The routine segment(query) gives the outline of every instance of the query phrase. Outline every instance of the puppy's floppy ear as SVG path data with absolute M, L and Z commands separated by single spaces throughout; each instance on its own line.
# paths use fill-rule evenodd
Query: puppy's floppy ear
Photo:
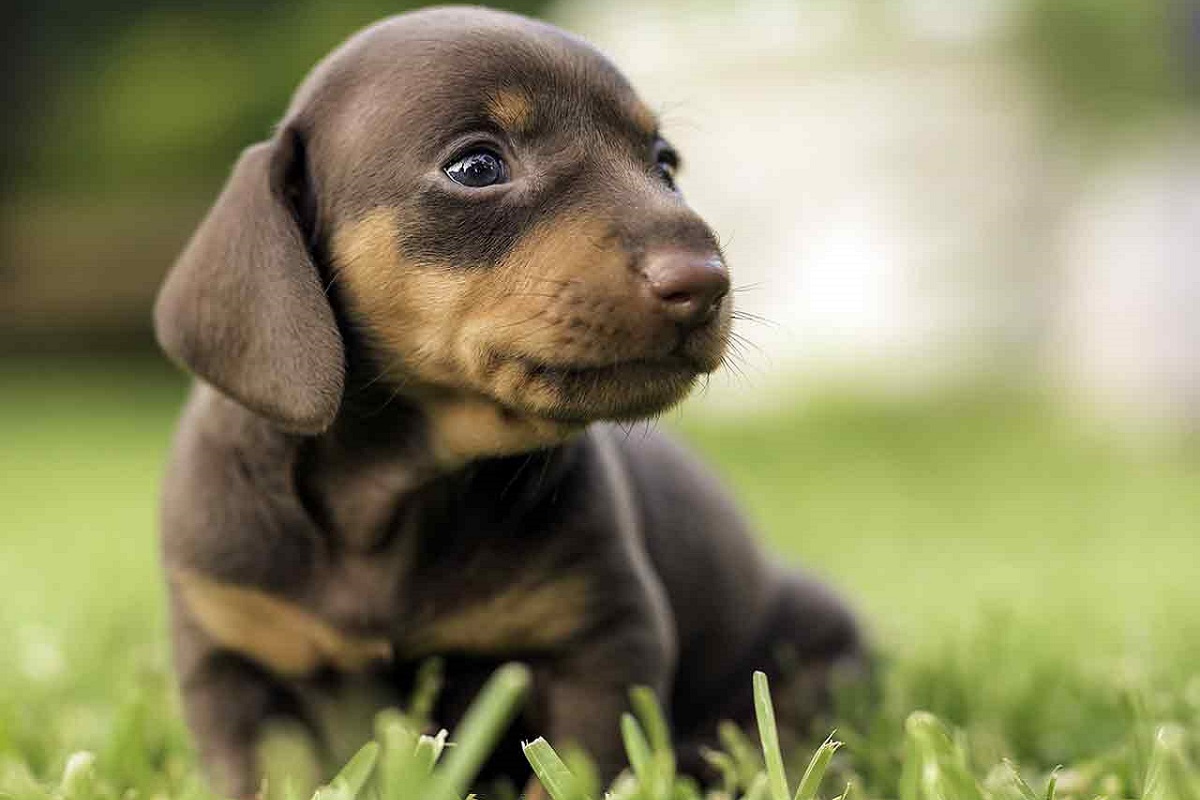
M 272 140 L 249 147 L 239 159 L 223 191 L 168 275 L 155 306 L 155 330 L 161 346 L 172 359 L 252 410 L 297 433 L 318 433 L 330 425 L 341 403 L 345 369 L 343 343 L 319 275 L 289 199 L 289 183 L 304 167 L 297 133 L 285 128 Z

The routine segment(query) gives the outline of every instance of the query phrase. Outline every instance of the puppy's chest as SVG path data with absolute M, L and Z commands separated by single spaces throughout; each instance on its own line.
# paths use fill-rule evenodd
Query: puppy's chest
M 327 669 L 349 673 L 418 660 L 431 655 L 455 653 L 490 656 L 546 651 L 562 647 L 583 628 L 588 614 L 588 579 L 578 571 L 558 569 L 535 558 L 514 560 L 486 550 L 429 563 L 412 552 L 347 556 L 322 564 L 303 585 L 283 594 L 247 586 L 224 583 L 194 572 L 179 575 L 181 594 L 197 622 L 216 643 L 248 657 L 281 676 L 303 678 Z

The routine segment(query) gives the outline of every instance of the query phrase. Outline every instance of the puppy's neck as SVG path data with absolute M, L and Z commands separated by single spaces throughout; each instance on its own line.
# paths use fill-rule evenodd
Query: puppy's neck
M 397 528 L 397 519 L 411 495 L 438 475 L 440 471 L 425 441 L 422 420 L 418 410 L 402 402 L 371 412 L 352 406 L 345 409 L 329 431 L 304 443 L 297 467 L 296 484 L 313 516 L 332 538 L 351 550 L 372 550 Z
M 431 455 L 444 471 L 454 471 L 480 459 L 516 455 L 557 446 L 568 441 L 583 429 L 583 425 L 574 425 L 515 413 L 486 398 L 461 394 L 443 394 L 427 397 L 422 404 L 427 426 L 427 434 Z
M 314 516 L 333 537 L 350 549 L 365 551 L 377 548 L 400 527 L 400 518 L 420 489 L 441 478 L 464 472 L 472 465 L 487 460 L 503 471 L 504 457 L 556 449 L 582 431 L 584 426 L 522 417 L 484 398 L 435 390 L 427 390 L 367 398 L 345 405 L 333 427 L 307 444 L 296 479 Z

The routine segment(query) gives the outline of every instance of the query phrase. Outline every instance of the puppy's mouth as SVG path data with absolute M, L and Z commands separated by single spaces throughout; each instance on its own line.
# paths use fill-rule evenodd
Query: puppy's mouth
M 699 376 L 709 370 L 688 355 L 674 354 L 658 358 L 633 358 L 598 365 L 554 362 L 526 356 L 513 356 L 510 361 L 522 372 L 524 388 L 515 402 L 527 412 L 565 423 L 582 424 L 602 419 L 622 421 L 640 419 L 660 413 L 683 399 L 688 393 Z

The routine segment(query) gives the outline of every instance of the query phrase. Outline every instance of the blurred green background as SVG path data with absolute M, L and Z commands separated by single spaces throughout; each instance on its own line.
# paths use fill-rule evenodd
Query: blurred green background
M 111 781 L 153 792 L 189 786 L 196 778 L 169 687 L 155 532 L 156 485 L 186 380 L 154 354 L 147 312 L 157 284 L 243 146 L 266 136 L 298 80 L 321 55 L 361 25 L 409 6 L 394 2 L 18 2 L 9 10 L 4 53 L 3 192 L 0 203 L 0 784 L 55 774 L 75 748 L 97 748 Z M 950 378 L 896 391 L 894 382 L 845 380 L 860 371 L 852 357 L 829 377 L 810 372 L 770 338 L 790 314 L 776 310 L 762 327 L 744 326 L 751 367 L 660 424 L 680 429 L 728 479 L 776 550 L 832 579 L 860 607 L 893 666 L 885 707 L 893 720 L 923 706 L 968 729 L 982 765 L 1008 755 L 1046 769 L 1118 748 L 1129 725 L 1127 691 L 1165 718 L 1200 723 L 1200 579 L 1200 458 L 1193 433 L 1200 404 L 1200 331 L 1184 326 L 1164 385 L 1136 370 L 1116 416 L 1096 413 L 1087 390 L 1067 389 L 1039 356 L 1057 328 L 1019 325 L 1001 335 L 1000 356 L 974 358 Z M 1017 74 L 1034 115 L 1036 161 L 1066 182 L 1039 184 L 1015 202 L 1014 230 L 1067 227 L 1073 213 L 1092 220 L 1088 201 L 1044 206 L 1117 165 L 1194 141 L 1200 22 L 1194 3 L 1081 0 L 966 3 L 1004 18 L 982 41 L 912 37 L 896 20 L 938 18 L 937 3 L 847 0 L 853 42 L 821 63 L 832 84 L 883 60 L 887 76 L 913 63 L 959 71 L 958 58 L 995 57 Z M 662 39 L 637 39 L 630 30 L 661 31 L 694 19 L 717 19 L 734 4 L 711 0 L 695 4 L 523 3 L 512 7 L 565 21 L 590 20 L 599 41 L 661 47 L 661 59 L 693 57 Z M 1186 215 L 1162 275 L 1182 275 L 1195 300 L 1200 251 Z M 1092 325 L 1120 338 L 1121 364 L 1154 361 L 1153 340 L 1132 337 L 1140 322 L 1117 314 Z M 1164 212 L 1194 207 L 1200 182 L 1194 177 L 1137 201 Z M 920 119 L 909 126 L 913 150 L 886 149 L 887 164 L 907 163 L 942 130 Z M 786 294 L 787 259 L 754 276 L 759 295 Z M 793 4 L 802 29 L 835 6 L 810 0 Z M 1128 409 L 1142 395 L 1173 398 L 1165 415 Z M 799 68 L 778 78 L 784 93 L 815 79 Z M 751 153 L 708 158 L 732 176 Z M 1037 291 L 1021 295 L 1021 308 L 1040 310 L 1051 301 Z M 840 298 L 850 315 L 867 287 L 851 287 Z M 1185 147 L 1184 167 L 1168 173 L 1195 176 L 1196 154 Z M 737 124 L 730 115 L 702 119 L 700 128 Z M 1135 273 L 1145 265 L 1136 252 L 1120 259 Z M 987 196 L 989 185 L 971 184 L 964 197 Z M 1062 276 L 1039 269 L 1030 286 Z M 601 6 L 622 24 L 607 30 Z M 1137 205 L 1118 192 L 1115 206 Z

